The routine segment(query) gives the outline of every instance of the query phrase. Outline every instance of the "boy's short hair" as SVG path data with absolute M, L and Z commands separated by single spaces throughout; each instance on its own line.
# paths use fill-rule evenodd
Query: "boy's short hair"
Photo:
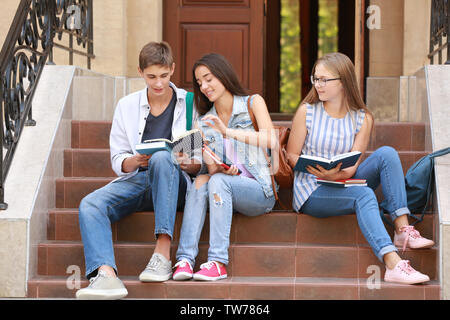
M 160 42 L 151 42 L 145 45 L 141 50 L 139 57 L 139 68 L 142 70 L 152 65 L 158 65 L 172 67 L 173 61 L 172 50 L 170 46 L 167 42 L 164 41 Z

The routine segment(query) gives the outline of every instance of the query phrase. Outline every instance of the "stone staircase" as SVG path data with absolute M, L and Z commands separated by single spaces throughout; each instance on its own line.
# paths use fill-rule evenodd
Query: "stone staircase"
M 422 250 L 407 250 L 401 257 L 410 260 L 413 266 L 430 276 L 432 280 L 425 285 L 408 286 L 382 282 L 385 268 L 376 258 L 359 230 L 355 215 L 323 219 L 318 219 L 302 214 L 275 210 L 269 214 L 252 218 L 235 213 L 230 239 L 230 264 L 227 268 L 229 279 L 210 283 L 193 281 L 177 282 L 172 280 L 162 283 L 141 283 L 137 277 L 145 267 L 154 249 L 154 212 L 138 212 L 114 224 L 112 230 L 119 275 L 124 282 L 129 292 L 128 298 L 161 299 L 281 299 L 285 300 L 300 299 L 440 299 L 438 247 Z M 64 178 L 56 180 L 56 207 L 48 212 L 47 241 L 38 244 L 38 275 L 28 281 L 28 298 L 74 298 L 76 289 L 72 285 L 74 265 L 81 272 L 81 287 L 87 286 L 88 282 L 84 276 L 84 255 L 78 223 L 78 206 L 81 199 L 87 194 L 111 181 L 114 177 L 109 158 L 109 133 L 111 122 L 99 121 L 72 121 L 72 146 L 64 152 Z M 366 155 L 382 145 L 391 145 L 398 150 L 405 170 L 417 160 L 426 154 L 424 145 L 425 127 L 422 123 L 378 123 Z M 423 235 L 437 242 L 437 217 L 430 212 L 417 227 Z M 207 258 L 209 222 L 207 218 L 201 238 L 200 250 L 195 271 Z M 183 213 L 179 211 L 175 224 L 174 240 L 171 255 L 174 264 Z M 291 204 L 292 194 L 291 190 L 282 190 L 280 195 L 285 203 Z M 379 288 L 373 288 L 371 280 L 378 275 L 381 281 Z M 276 124 L 291 125 L 286 120 Z M 383 196 L 378 188 L 377 195 L 380 200 Z M 389 233 L 393 234 L 392 228 L 387 226 Z

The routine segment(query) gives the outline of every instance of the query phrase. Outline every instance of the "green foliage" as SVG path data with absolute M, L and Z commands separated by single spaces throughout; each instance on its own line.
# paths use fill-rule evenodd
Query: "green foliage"
M 280 42 L 281 46 L 280 85 L 280 111 L 284 113 L 294 113 L 302 99 L 301 94 L 301 58 L 300 45 L 299 0 L 281 0 L 281 37 Z M 318 43 L 319 49 L 318 56 L 331 52 L 337 51 L 338 28 L 337 16 L 338 18 L 338 8 L 336 0 L 319 0 L 319 38 Z
M 338 50 L 338 1 L 334 0 L 319 0 L 319 37 L 318 44 L 319 48 L 318 57 L 320 57 L 328 53 L 335 52 Z
M 300 47 L 299 3 L 298 0 L 281 0 L 281 40 L 280 91 L 280 112 L 293 113 L 298 106 L 301 98 L 301 70 Z

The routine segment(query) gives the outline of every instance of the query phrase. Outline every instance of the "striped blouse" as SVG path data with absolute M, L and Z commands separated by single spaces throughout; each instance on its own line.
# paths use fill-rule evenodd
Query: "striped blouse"
M 348 112 L 344 118 L 334 118 L 328 115 L 324 108 L 323 103 L 320 102 L 314 105 L 307 105 L 306 121 L 307 133 L 301 154 L 329 158 L 342 153 L 350 152 L 354 141 L 355 136 L 359 131 L 364 121 L 365 113 L 363 109 Z M 311 194 L 316 190 L 318 186 L 315 176 L 309 173 L 295 172 L 294 183 L 294 187 L 293 208 L 298 212 Z

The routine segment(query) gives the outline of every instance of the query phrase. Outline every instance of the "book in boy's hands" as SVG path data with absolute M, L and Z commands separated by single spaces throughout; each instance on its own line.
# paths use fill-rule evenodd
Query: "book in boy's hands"
M 335 156 L 330 159 L 320 157 L 305 155 L 301 155 L 298 160 L 294 168 L 294 171 L 301 171 L 307 173 L 306 167 L 309 166 L 316 168 L 316 165 L 319 165 L 325 169 L 328 170 L 335 168 L 339 163 L 342 163 L 341 169 L 343 169 L 355 165 L 361 155 L 361 151 L 354 151 Z
M 203 139 L 201 133 L 199 129 L 193 129 L 182 134 L 172 141 L 167 139 L 156 139 L 146 140 L 142 143 L 136 145 L 136 151 L 141 154 L 149 155 L 154 153 L 158 151 L 165 150 L 171 152 L 177 153 L 182 152 L 188 155 L 188 156 L 192 156 L 192 153 L 197 150 L 201 150 L 203 143 Z
M 356 186 L 367 186 L 367 183 L 365 179 L 354 179 L 336 180 L 334 181 L 321 179 L 317 178 L 317 183 L 320 185 L 324 185 L 334 187 L 340 187 L 340 188 Z

